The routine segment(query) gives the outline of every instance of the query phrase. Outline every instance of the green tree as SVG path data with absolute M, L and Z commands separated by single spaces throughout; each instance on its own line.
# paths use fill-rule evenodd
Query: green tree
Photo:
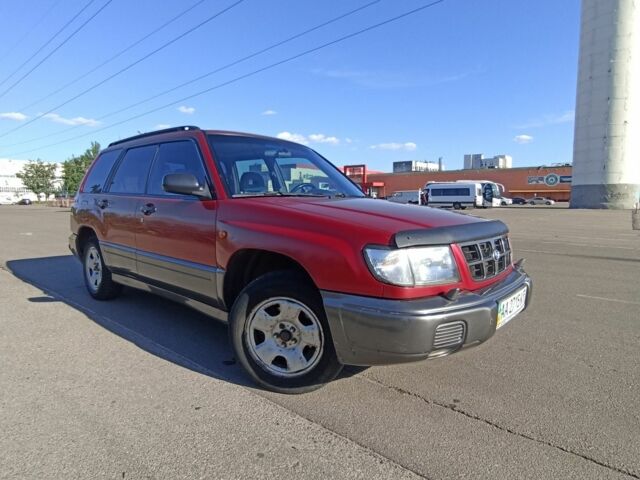
M 36 161 L 30 160 L 23 168 L 21 172 L 17 173 L 17 177 L 21 179 L 25 187 L 33 192 L 37 195 L 44 193 L 47 198 L 55 191 L 54 183 L 56 168 L 56 164 L 43 162 L 42 160 L 38 159 Z
M 63 163 L 63 172 L 62 176 L 63 182 L 63 191 L 72 195 L 78 191 L 81 182 L 87 170 L 100 151 L 100 144 L 97 142 L 92 142 L 90 147 L 84 153 L 79 156 L 73 156 L 64 162 Z

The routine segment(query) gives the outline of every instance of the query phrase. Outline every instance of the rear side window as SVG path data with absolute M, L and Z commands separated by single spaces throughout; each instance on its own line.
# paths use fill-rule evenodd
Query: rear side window
M 165 192 L 162 185 L 165 175 L 176 173 L 191 173 L 196 177 L 201 186 L 206 185 L 206 174 L 196 145 L 190 141 L 180 141 L 160 144 L 158 154 L 151 171 L 148 187 L 148 194 L 153 195 L 177 195 L 171 193 Z
M 470 196 L 470 188 L 445 188 L 443 189 L 431 189 L 431 196 Z
M 140 194 L 144 193 L 149 170 L 157 149 L 157 145 L 153 145 L 129 149 L 118 166 L 109 188 L 109 193 L 117 193 Z
M 84 183 L 82 191 L 84 193 L 102 193 L 106 181 L 109 174 L 120 154 L 122 150 L 113 150 L 100 154 L 91 168 L 87 178 Z

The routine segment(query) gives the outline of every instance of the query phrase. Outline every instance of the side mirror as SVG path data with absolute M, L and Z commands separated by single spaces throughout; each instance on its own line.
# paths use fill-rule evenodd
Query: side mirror
M 200 184 L 194 174 L 188 173 L 181 173 L 177 174 L 168 174 L 163 177 L 163 186 L 164 192 L 187 195 L 191 195 L 203 198 L 210 199 L 211 195 L 206 185 L 200 185 Z

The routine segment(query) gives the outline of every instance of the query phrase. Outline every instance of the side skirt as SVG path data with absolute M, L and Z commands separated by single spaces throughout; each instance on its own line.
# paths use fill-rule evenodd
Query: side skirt
M 157 286 L 151 285 L 133 278 L 115 273 L 111 273 L 113 281 L 123 285 L 141 290 L 158 295 L 181 304 L 185 305 L 209 316 L 211 316 L 220 321 L 224 322 L 228 322 L 228 313 L 220 309 L 174 292 Z

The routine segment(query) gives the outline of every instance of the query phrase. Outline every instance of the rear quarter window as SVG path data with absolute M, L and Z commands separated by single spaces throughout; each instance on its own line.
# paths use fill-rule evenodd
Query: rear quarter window
M 122 150 L 112 150 L 103 153 L 98 156 L 91 167 L 82 189 L 82 193 L 102 193 L 108 176 L 120 154 Z
M 141 194 L 145 193 L 145 188 L 150 167 L 157 150 L 157 145 L 144 146 L 132 148 L 127 151 L 119 165 L 112 179 L 109 188 L 109 193 L 137 194 Z

